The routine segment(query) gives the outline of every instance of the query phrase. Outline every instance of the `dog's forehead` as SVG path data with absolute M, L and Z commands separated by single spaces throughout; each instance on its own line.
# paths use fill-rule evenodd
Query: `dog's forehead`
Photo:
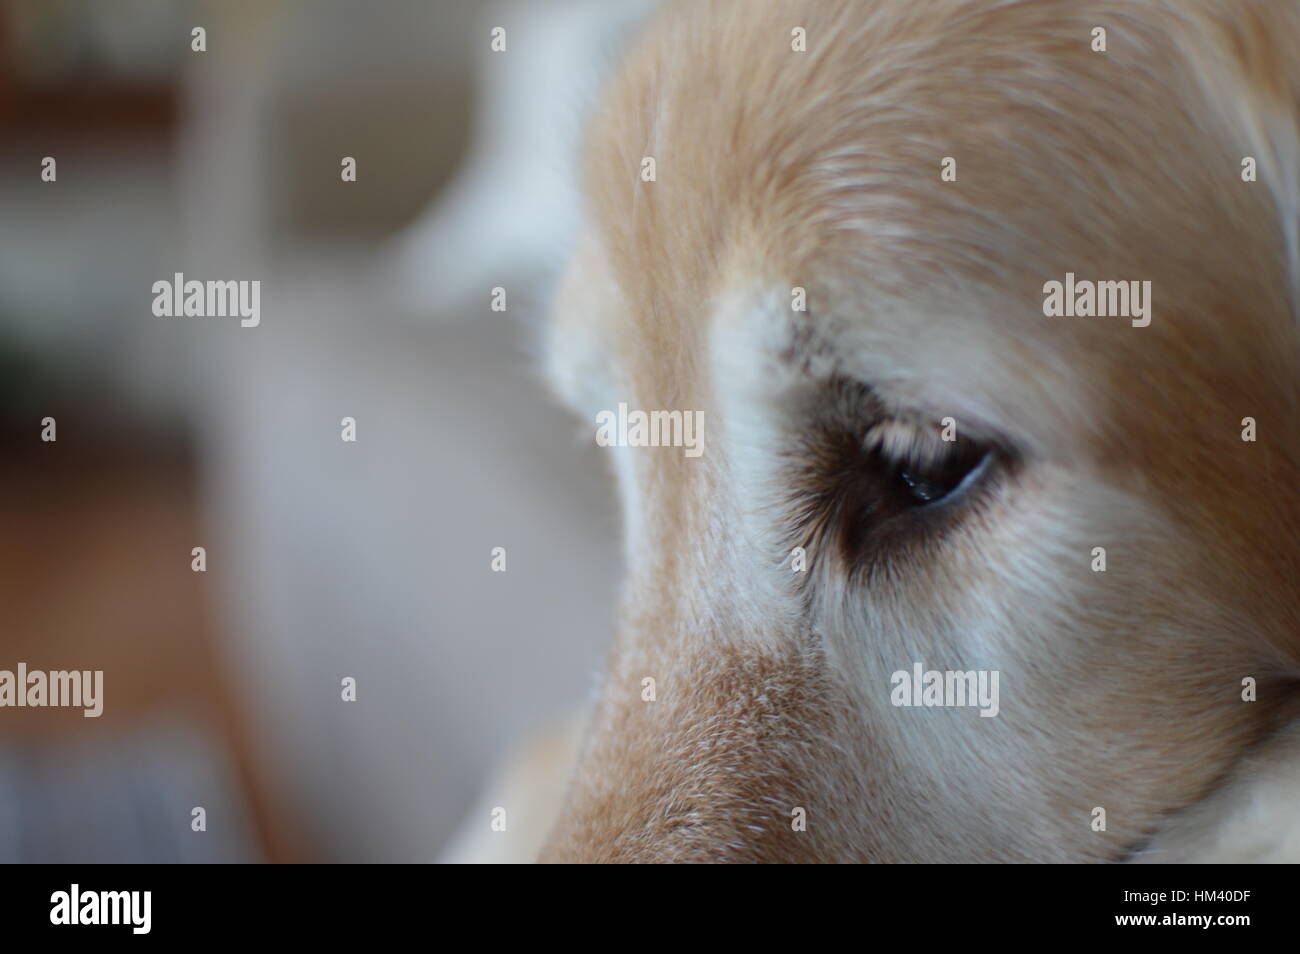
M 1279 349 L 1279 317 L 1289 311 L 1282 264 L 1264 193 L 1229 192 L 1238 158 L 1205 127 L 1184 64 L 1153 30 L 1133 32 L 1103 60 L 1077 39 L 1079 24 L 1050 4 L 988 9 L 957 3 L 949 19 L 918 15 L 878 17 L 858 4 L 821 4 L 800 21 L 808 39 L 805 53 L 792 49 L 788 10 L 762 3 L 681 8 L 633 54 L 595 126 L 587 169 L 593 206 L 621 298 L 620 358 L 643 391 L 683 388 L 715 368 L 704 356 L 765 348 L 800 367 L 830 353 L 855 376 L 948 404 L 1038 423 L 1045 436 L 1113 417 L 1100 401 L 1173 416 L 1182 390 L 1249 389 L 1253 380 L 1285 377 L 1280 355 L 1295 355 L 1294 330 Z M 1020 30 L 1018 70 L 998 58 L 1008 30 Z M 1205 147 L 1192 153 L 1181 147 L 1196 131 Z M 725 35 L 728 57 L 714 49 Z

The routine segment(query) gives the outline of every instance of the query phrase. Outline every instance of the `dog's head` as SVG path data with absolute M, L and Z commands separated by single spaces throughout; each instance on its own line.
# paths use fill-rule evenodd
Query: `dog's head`
M 1284 4 L 1094 3 L 772 2 L 671 6 L 632 53 L 598 115 L 585 168 L 592 219 L 556 307 L 550 358 L 560 391 L 615 444 L 672 443 L 676 418 L 637 422 L 636 411 L 680 411 L 698 426 L 694 446 L 610 446 L 625 518 L 628 571 L 621 622 L 567 807 L 543 857 L 598 860 L 1098 860 L 1123 858 L 1232 775 L 1244 752 L 1296 715 L 1300 562 L 1297 437 L 1297 82 L 1285 63 L 1300 32 Z

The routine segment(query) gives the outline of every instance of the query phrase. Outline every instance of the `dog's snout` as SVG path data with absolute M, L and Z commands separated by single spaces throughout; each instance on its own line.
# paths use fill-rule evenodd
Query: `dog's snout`
M 831 768 L 846 755 L 834 740 L 836 725 L 845 716 L 816 649 L 777 652 L 729 643 L 661 662 L 651 698 L 635 666 L 618 666 L 619 675 L 606 685 L 593 736 L 558 824 L 541 857 L 549 861 L 795 861 L 825 854 L 828 817 L 845 804 L 832 791 L 850 783 Z M 647 659 L 641 664 L 648 672 L 657 666 Z

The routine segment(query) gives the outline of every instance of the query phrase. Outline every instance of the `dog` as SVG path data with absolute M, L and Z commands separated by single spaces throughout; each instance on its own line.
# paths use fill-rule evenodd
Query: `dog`
M 629 51 L 592 119 L 583 167 L 588 217 L 547 328 L 547 370 L 559 394 L 588 424 L 621 405 L 700 415 L 703 453 L 627 439 L 606 450 L 620 492 L 627 570 L 618 628 L 570 784 L 539 859 L 550 862 L 999 862 L 1256 861 L 1300 858 L 1300 471 L 1297 457 L 1300 333 L 1300 10 L 1285 0 L 715 0 L 668 4 Z

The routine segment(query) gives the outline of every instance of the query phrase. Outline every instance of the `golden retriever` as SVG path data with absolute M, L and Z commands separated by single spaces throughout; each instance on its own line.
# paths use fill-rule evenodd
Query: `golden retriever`
M 624 513 L 628 570 L 618 631 L 575 772 L 543 861 L 966 861 L 1271 860 L 1300 857 L 1300 481 L 1296 446 L 1300 361 L 1300 7 L 1286 0 L 688 0 L 664 8 L 628 55 L 593 120 L 584 169 L 589 222 L 554 310 L 547 362 L 558 391 L 589 423 L 619 407 L 698 415 L 703 453 L 625 435 L 608 449 Z

